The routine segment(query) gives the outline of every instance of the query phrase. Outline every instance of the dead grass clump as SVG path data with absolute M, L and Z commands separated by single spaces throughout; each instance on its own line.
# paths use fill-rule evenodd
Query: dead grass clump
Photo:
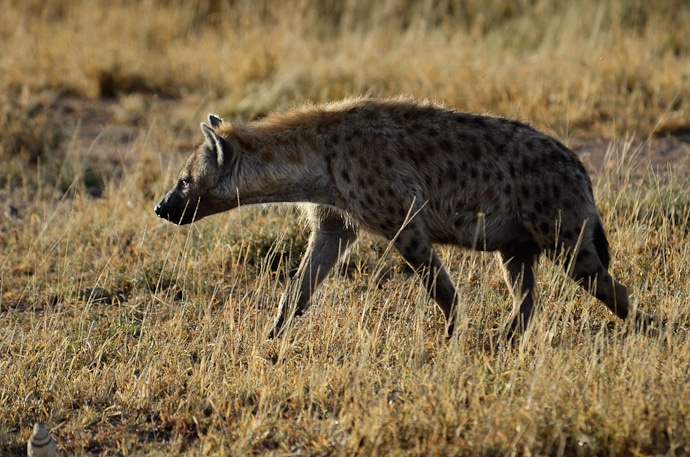
M 35 175 L 36 168 L 41 162 L 45 164 L 51 160 L 51 155 L 63 139 L 64 135 L 59 126 L 55 125 L 53 117 L 52 98 L 49 94 L 34 96 L 0 92 L 0 160 L 4 165 L 0 173 L 0 187 L 36 186 Z

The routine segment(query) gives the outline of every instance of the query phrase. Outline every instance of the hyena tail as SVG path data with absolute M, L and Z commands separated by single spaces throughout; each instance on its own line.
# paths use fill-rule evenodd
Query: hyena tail
M 594 227 L 593 236 L 593 241 L 599 258 L 603 264 L 606 269 L 608 269 L 610 261 L 609 246 L 601 221 L 597 220 Z

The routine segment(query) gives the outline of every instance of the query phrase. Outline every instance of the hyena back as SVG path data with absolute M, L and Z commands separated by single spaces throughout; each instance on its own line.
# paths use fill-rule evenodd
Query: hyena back
M 357 237 L 359 227 L 393 241 L 395 248 L 418 274 L 445 315 L 447 336 L 453 333 L 457 295 L 450 278 L 433 247 L 434 242 L 498 252 L 513 296 L 518 303 L 508 334 L 523 330 L 532 315 L 535 296 L 535 271 L 540 253 L 562 249 L 571 260 L 568 274 L 623 320 L 630 314 L 627 287 L 613 280 L 608 271 L 609 257 L 608 244 L 594 200 L 590 179 L 578 157 L 561 143 L 523 123 L 497 117 L 461 113 L 427 102 L 402 99 L 354 99 L 332 104 L 308 106 L 245 124 L 225 123 L 212 114 L 201 128 L 206 140 L 187 160 L 175 185 L 154 208 L 157 215 L 180 225 L 242 205 L 275 202 L 311 202 L 312 234 L 296 276 L 280 300 L 278 315 L 270 335 L 276 335 L 287 320 L 304 312 L 315 289 Z M 650 317 L 638 311 L 637 321 L 648 324 Z

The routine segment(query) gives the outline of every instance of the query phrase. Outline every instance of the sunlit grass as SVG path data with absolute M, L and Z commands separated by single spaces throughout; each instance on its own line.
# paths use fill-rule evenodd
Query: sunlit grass
M 0 37 L 5 53 L 0 63 L 0 180 L 5 203 L 15 208 L 0 223 L 0 455 L 23 455 L 33 421 L 44 419 L 66 455 L 507 455 L 682 454 L 690 452 L 688 303 L 690 193 L 684 168 L 656 169 L 643 163 L 641 142 L 659 128 L 688 126 L 688 8 L 681 2 L 642 3 L 628 2 L 533 2 L 518 8 L 514 2 L 404 2 L 392 0 L 378 3 L 289 3 L 235 2 L 235 9 L 219 2 L 38 2 L 13 2 L 2 12 Z M 168 186 L 183 156 L 199 138 L 198 125 L 208 111 L 244 119 L 302 100 L 324 100 L 365 93 L 375 95 L 409 94 L 443 100 L 456 108 L 524 118 L 564 140 L 582 135 L 611 140 L 603 166 L 596 170 L 595 193 L 611 245 L 613 275 L 630 289 L 633 303 L 666 323 L 655 336 L 637 333 L 563 275 L 562 259 L 542 259 L 538 276 L 541 310 L 524 339 L 510 347 L 499 338 L 513 306 L 494 255 L 441 247 L 439 253 L 451 272 L 461 299 L 455 337 L 445 343 L 443 316 L 396 253 L 386 254 L 386 243 L 366 235 L 354 247 L 345 265 L 329 276 L 315 296 L 313 306 L 283 338 L 266 340 L 287 277 L 294 272 L 308 235 L 296 210 L 281 206 L 241 209 L 180 228 L 156 218 L 151 208 Z M 88 105 L 103 96 L 108 109 Z
M 277 208 L 245 208 L 180 229 L 149 215 L 151 202 L 127 188 L 138 180 L 136 171 L 108 184 L 107 199 L 92 199 L 78 191 L 74 197 L 43 207 L 30 207 L 21 220 L 3 224 L 2 306 L 0 405 L 5 419 L 0 429 L 6 452 L 19 452 L 34 419 L 45 418 L 67 453 L 140 453 L 162 449 L 167 453 L 197 454 L 294 453 L 319 454 L 455 453 L 474 454 L 544 453 L 654 453 L 682 449 L 690 436 L 686 423 L 688 387 L 686 370 L 689 361 L 685 280 L 690 274 L 686 244 L 689 196 L 682 180 L 648 172 L 637 178 L 604 177 L 596 189 L 612 245 L 614 275 L 631 288 L 634 303 L 668 322 L 657 337 L 634 333 L 564 276 L 558 260 L 543 259 L 539 275 L 542 309 L 525 339 L 514 347 L 504 346 L 497 337 L 510 312 L 510 299 L 493 255 L 444 248 L 440 252 L 457 281 L 461 304 L 456 336 L 448 343 L 443 342 L 443 317 L 396 255 L 378 259 L 385 246 L 366 236 L 351 254 L 348 268 L 328 278 L 311 309 L 283 339 L 265 340 L 286 275 L 293 270 L 306 236 L 293 211 Z M 611 168 L 629 152 L 618 142 L 608 158 Z M 85 295 L 84 290 L 102 287 L 99 297 Z

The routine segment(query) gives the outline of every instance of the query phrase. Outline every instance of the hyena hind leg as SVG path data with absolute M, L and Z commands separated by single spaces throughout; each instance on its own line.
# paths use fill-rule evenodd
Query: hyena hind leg
M 610 311 L 623 320 L 629 318 L 630 312 L 629 294 L 626 286 L 614 280 L 608 270 L 609 259 L 608 246 L 601 223 L 597 223 L 594 228 L 591 244 L 584 242 L 579 249 L 570 273 L 573 279 L 579 282 L 579 285 L 592 295 L 605 304 Z M 635 315 L 635 323 L 638 328 L 645 328 L 653 323 L 653 317 L 638 310 Z
M 505 280 L 515 301 L 522 299 L 507 331 L 507 339 L 511 340 L 518 334 L 524 333 L 527 326 L 534 313 L 535 279 L 535 274 L 541 249 L 534 241 L 528 241 L 511 245 L 499 251 L 504 272 Z M 516 291 L 519 285 L 519 293 Z
M 279 334 L 284 325 L 294 317 L 302 314 L 308 307 L 312 293 L 324 279 L 348 248 L 357 238 L 357 229 L 345 217 L 342 213 L 322 206 L 317 206 L 310 215 L 312 226 L 312 230 L 307 249 L 303 256 L 296 274 L 290 281 L 286 290 L 282 295 L 279 303 L 277 316 L 268 337 L 273 338 Z
M 576 263 L 572 277 L 579 282 L 579 285 L 589 293 L 605 304 L 609 310 L 624 321 L 630 317 L 630 306 L 628 290 L 624 285 L 613 279 L 607 270 L 602 264 L 599 269 L 591 270 L 581 270 Z M 652 316 L 640 311 L 636 311 L 634 318 L 636 327 L 643 329 L 654 323 Z

